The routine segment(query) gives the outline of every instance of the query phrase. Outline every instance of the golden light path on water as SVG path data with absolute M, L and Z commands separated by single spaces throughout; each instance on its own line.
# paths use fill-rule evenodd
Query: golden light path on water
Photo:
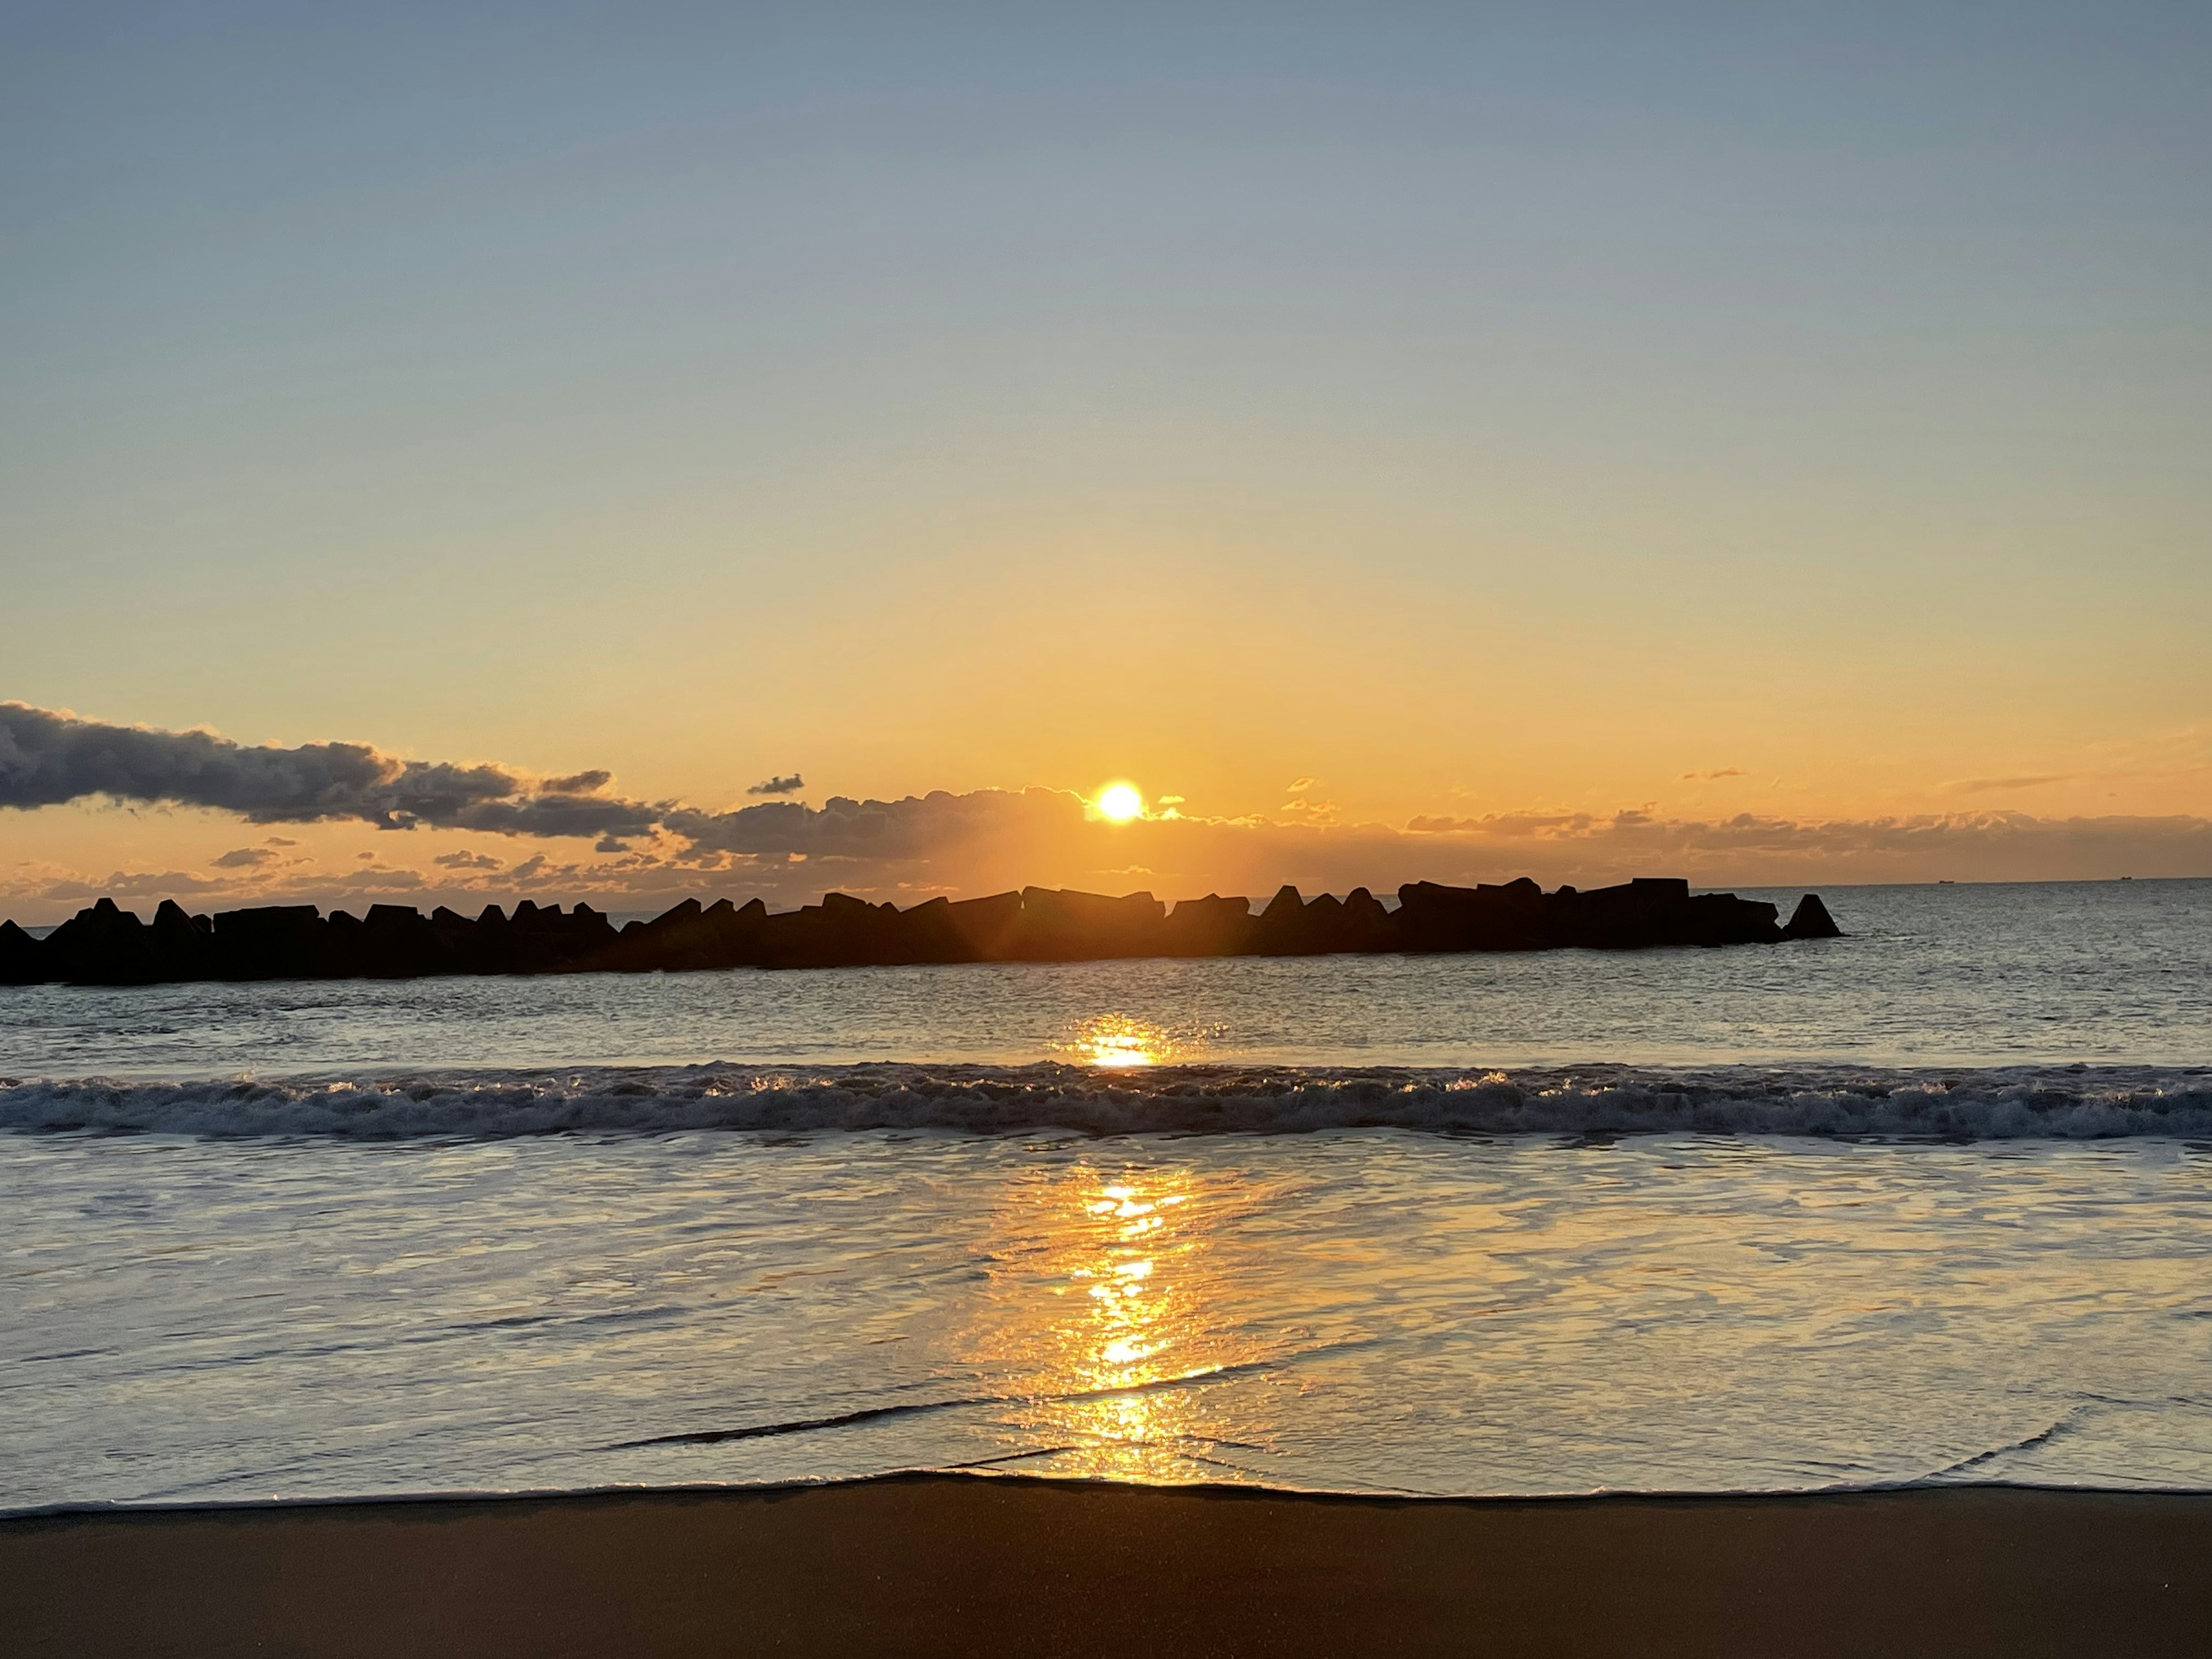
M 1234 1275 L 1213 1247 L 1229 1218 L 1250 1209 L 1251 1193 L 1200 1180 L 1186 1169 L 1154 1166 L 1110 1173 L 1090 1169 L 1018 1182 L 991 1221 L 989 1289 L 969 1358 L 1003 1376 L 1024 1404 L 1008 1419 L 1023 1445 L 1052 1449 L 1022 1455 L 1063 1474 L 1154 1481 L 1223 1479 L 1225 1471 L 1204 1449 L 1230 1436 L 1205 1380 L 1261 1357 L 1261 1346 L 1224 1335 L 1224 1302 Z M 1053 1047 L 1070 1061 L 1106 1072 L 1173 1063 L 1185 1047 L 1163 1025 L 1112 1011 L 1081 1021 Z
M 1028 1461 L 1054 1473 L 1149 1481 L 1232 1479 L 1242 1472 L 1208 1455 L 1218 1445 L 1251 1448 L 1249 1426 L 1228 1421 L 1226 1393 L 1206 1380 L 1267 1356 L 1272 1346 L 1234 1317 L 1236 1272 L 1219 1249 L 1222 1230 L 1250 1207 L 1249 1195 L 1173 1166 L 1115 1172 L 1091 1169 L 1048 1173 L 1016 1183 L 992 1219 L 985 1255 L 989 1282 L 969 1344 L 970 1361 L 998 1374 L 1021 1403 L 1005 1419 L 1014 1445 L 1042 1449 Z
M 1117 1012 L 1095 1017 L 1077 1025 L 1071 1036 L 1054 1046 L 1076 1063 L 1109 1069 L 1127 1069 L 1168 1063 L 1178 1057 L 1182 1047 L 1164 1027 Z
M 2212 1487 L 2209 1153 L 2175 1139 L 1915 1146 L 1710 1135 L 1457 1138 L 1378 1130 L 1308 1134 L 583 1134 L 365 1144 L 332 1137 L 0 1135 L 9 1223 L 39 1252 L 0 1325 L 0 1364 L 39 1356 L 40 1386 L 0 1390 L 0 1504 L 844 1480 L 904 1469 L 983 1468 L 1164 1484 L 1235 1480 L 1318 1490 L 1473 1494 L 1806 1489 L 1911 1480 Z
M 1211 1420 L 1203 1399 L 1203 1379 L 1255 1356 L 1225 1343 L 1209 1318 L 1209 1292 L 1222 1289 L 1207 1243 L 1226 1211 L 1241 1208 L 1229 1191 L 1207 1188 L 1185 1170 L 1151 1168 L 1110 1173 L 1089 1169 L 1018 1182 L 988 1223 L 989 1287 L 966 1357 L 1001 1376 L 1023 1403 L 1007 1420 L 1023 1446 L 1051 1448 L 1037 1454 L 1060 1473 L 1153 1481 L 1222 1478 L 1220 1468 L 1207 1468 L 1202 1447 L 1221 1437 L 1224 1425 Z M 1069 1061 L 1103 1071 L 1142 1068 L 1173 1061 L 1182 1047 L 1164 1027 L 1114 1011 L 1083 1020 L 1052 1047 Z

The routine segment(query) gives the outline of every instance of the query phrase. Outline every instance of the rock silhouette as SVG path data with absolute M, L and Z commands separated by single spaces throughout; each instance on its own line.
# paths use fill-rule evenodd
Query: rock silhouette
M 1802 897 L 1783 933 L 1784 939 L 1828 939 L 1841 936 L 1841 932 L 1818 895 L 1808 894 Z
M 411 907 L 375 904 L 362 917 L 305 905 L 260 907 L 197 916 L 165 900 L 149 924 L 105 897 L 40 940 L 11 921 L 0 922 L 0 984 L 142 984 L 168 981 L 675 970 L 1127 958 L 1718 946 L 1838 937 L 1840 933 L 1818 895 L 1805 895 L 1784 928 L 1773 905 L 1723 894 L 1691 895 L 1686 880 L 1644 878 L 1583 893 L 1566 886 L 1548 894 L 1527 878 L 1464 889 L 1420 881 L 1401 887 L 1394 910 L 1364 889 L 1309 899 L 1285 885 L 1256 915 L 1248 898 L 1211 895 L 1168 906 L 1145 892 L 1119 897 L 1033 887 L 975 900 L 934 899 L 903 910 L 835 892 L 799 910 L 772 915 L 757 897 L 742 906 L 686 900 L 658 917 L 617 929 L 605 915 L 581 902 L 568 912 L 525 901 L 510 915 L 494 904 L 472 919 L 442 906 L 426 917 Z

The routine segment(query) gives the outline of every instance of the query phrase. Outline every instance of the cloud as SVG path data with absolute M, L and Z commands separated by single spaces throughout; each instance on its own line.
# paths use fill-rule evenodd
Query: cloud
M 249 848 L 231 850 L 210 860 L 213 867 L 225 869 L 254 868 L 276 861 L 279 854 L 264 848 Z
M 18 920 L 53 920 L 90 896 L 203 898 L 214 906 L 276 902 L 336 904 L 411 891 L 427 904 L 547 896 L 623 909 L 655 908 L 691 893 L 799 904 L 833 889 L 906 904 L 940 894 L 974 896 L 1029 884 L 1119 891 L 1139 884 L 1170 899 L 1214 892 L 1264 896 L 1287 881 L 1307 891 L 1389 890 L 1407 880 L 1498 881 L 1520 875 L 1589 887 L 1643 874 L 1680 874 L 1710 886 L 1806 886 L 1867 882 L 2212 875 L 2212 821 L 2193 816 L 2044 818 L 2018 812 L 1971 811 L 1900 818 L 1665 817 L 1650 804 L 1610 812 L 1529 811 L 1415 817 L 1402 826 L 1339 822 L 1333 804 L 1299 794 L 1274 817 L 1219 819 L 1164 812 L 1125 824 L 1100 822 L 1075 792 L 1041 788 L 933 793 L 895 800 L 762 801 L 722 811 L 602 795 L 604 773 L 580 773 L 549 783 L 508 768 L 397 761 L 360 744 L 249 750 L 217 737 L 106 726 L 15 705 L 0 705 L 0 805 L 32 806 L 99 794 L 218 807 L 262 821 L 325 817 L 544 837 L 589 837 L 597 856 L 542 851 L 512 867 L 470 848 L 439 854 L 426 872 L 375 867 L 340 872 L 225 854 L 214 877 L 118 871 L 105 882 L 49 865 L 0 872 L 0 899 L 31 906 Z
M 1742 769 L 1733 767 L 1703 772 L 1689 772 L 1680 775 L 1678 781 L 1714 781 L 1724 778 L 1747 775 Z
M 1314 787 L 1318 781 L 1317 778 L 1309 775 L 1296 779 L 1287 786 L 1286 793 L 1292 794 L 1299 794 Z
M 441 864 L 432 873 L 377 867 L 336 872 L 293 866 L 218 874 L 117 872 L 101 879 L 46 866 L 0 872 L 0 901 L 22 921 L 58 921 L 103 892 L 143 905 L 173 896 L 199 910 L 280 902 L 351 907 L 384 898 L 471 909 L 526 896 L 618 910 L 657 910 L 684 896 L 762 897 L 775 907 L 810 902 L 831 889 L 908 905 L 940 894 L 973 896 L 1030 884 L 1118 892 L 1141 886 L 1170 900 L 1212 891 L 1263 898 L 1287 881 L 1310 894 L 1364 885 L 1385 894 L 1407 880 L 1502 881 L 1522 874 L 1588 887 L 1648 874 L 1684 874 L 1703 887 L 1820 889 L 1863 883 L 2212 876 L 2212 820 L 2195 817 L 2040 818 L 2017 812 L 1972 812 L 1875 819 L 1665 818 L 1641 810 L 1605 814 L 1536 812 L 1419 818 L 1405 827 L 1160 817 L 1117 826 L 1086 818 L 1079 794 L 1037 788 L 872 802 L 837 800 L 817 811 L 781 804 L 698 817 L 724 843 L 563 861 L 544 853 L 503 871 L 494 859 Z
M 1941 787 L 1961 793 L 1974 793 L 2021 789 L 2072 781 L 2074 774 L 2045 774 L 2004 777 L 1972 779 L 1952 781 Z
M 1661 819 L 1644 811 L 1611 814 L 1504 814 L 1478 818 L 1416 817 L 1407 830 L 1462 856 L 1475 851 L 1515 854 L 1536 871 L 1581 865 L 1620 872 L 1707 874 L 1748 885 L 1815 882 L 1923 881 L 1944 878 L 1995 880 L 2103 879 L 2123 874 L 2176 876 L 2212 875 L 2212 820 L 2191 816 L 2043 818 L 2020 812 L 1965 812 L 1857 819 L 1784 818 L 1743 813 L 1719 820 Z
M 749 787 L 746 793 L 755 796 L 773 796 L 793 793 L 804 789 L 804 781 L 800 775 L 795 773 L 787 775 L 771 777 Z
M 1647 805 L 1609 813 L 1532 812 L 1414 819 L 1406 826 L 1315 822 L 1316 814 L 1235 820 L 1158 817 L 1116 825 L 1089 817 L 1079 793 L 1035 788 L 866 801 L 834 797 L 819 809 L 778 802 L 719 813 L 672 811 L 662 826 L 684 848 L 628 866 L 623 881 L 652 883 L 689 870 L 694 888 L 798 903 L 834 888 L 905 902 L 937 893 L 979 894 L 1031 883 L 1105 890 L 1135 867 L 1163 898 L 1218 892 L 1266 895 L 1287 880 L 1308 890 L 1389 890 L 1407 880 L 1498 881 L 1524 874 L 1591 886 L 1644 874 L 1679 873 L 1712 885 L 2212 874 L 2212 822 L 2192 817 L 2047 819 L 2008 811 L 1863 819 L 1788 818 L 1742 813 L 1723 818 L 1669 818 Z
M 1030 790 L 1021 792 L 981 791 L 961 796 L 941 792 L 889 803 L 831 797 L 819 809 L 789 802 L 766 803 L 718 813 L 678 807 L 663 815 L 662 828 L 701 851 L 725 852 L 761 860 L 792 857 L 899 863 L 985 842 L 1019 848 L 1060 834 L 1069 812 L 1083 819 L 1083 798 L 1065 791 Z
M 65 901 L 88 902 L 101 896 L 112 896 L 118 899 L 180 897 L 227 890 L 223 881 L 178 872 L 137 872 L 117 871 L 104 878 L 68 878 L 41 885 L 37 896 Z
M 556 787 L 499 765 L 399 760 L 359 744 L 318 743 L 293 748 L 248 747 L 206 732 L 176 732 L 118 726 L 12 702 L 0 704 L 0 807 L 35 808 L 94 797 L 228 810 L 256 824 L 354 819 L 392 830 L 426 826 L 534 836 L 593 836 L 644 833 L 654 820 L 655 809 L 643 804 Z M 553 783 L 562 787 L 605 774 L 581 774 Z
M 604 789 L 611 781 L 612 774 L 605 769 L 591 769 L 566 776 L 543 780 L 538 787 L 541 793 L 550 794 L 592 794 Z
M 434 865 L 453 870 L 495 870 L 503 866 L 499 859 L 465 849 L 461 849 L 435 857 L 432 861 Z

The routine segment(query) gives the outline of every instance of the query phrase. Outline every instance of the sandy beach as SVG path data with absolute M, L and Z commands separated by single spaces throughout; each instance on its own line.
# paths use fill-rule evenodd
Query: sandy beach
M 0 1522 L 0 1625 L 12 1653 L 143 1656 L 253 1652 L 343 1655 L 1054 1654 L 1972 1655 L 2203 1653 L 2212 1618 L 2212 1497 L 1982 1488 L 1811 1497 L 1397 1501 L 927 1475 L 800 1488 L 75 1514 Z

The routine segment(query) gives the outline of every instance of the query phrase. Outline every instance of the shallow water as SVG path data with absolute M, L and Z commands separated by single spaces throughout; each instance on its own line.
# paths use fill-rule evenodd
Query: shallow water
M 0 1505 L 810 1479 L 943 1467 L 1433 1493 L 1808 1488 L 1924 1480 L 2212 1487 L 2212 882 L 1854 890 L 1829 896 L 1851 939 L 1774 950 L 1073 966 L 0 992 Z
M 0 1439 L 9 1504 L 802 1479 L 979 1464 L 1067 1474 L 1437 1493 L 1786 1488 L 1964 1478 L 2092 1485 L 2212 1486 L 2212 1155 L 2163 1140 L 1964 1149 L 1667 1136 L 1596 1145 L 1480 1142 L 1378 1131 L 1159 1140 L 823 1134 L 793 1142 L 729 1133 L 392 1144 L 20 1136 L 11 1142 Z

